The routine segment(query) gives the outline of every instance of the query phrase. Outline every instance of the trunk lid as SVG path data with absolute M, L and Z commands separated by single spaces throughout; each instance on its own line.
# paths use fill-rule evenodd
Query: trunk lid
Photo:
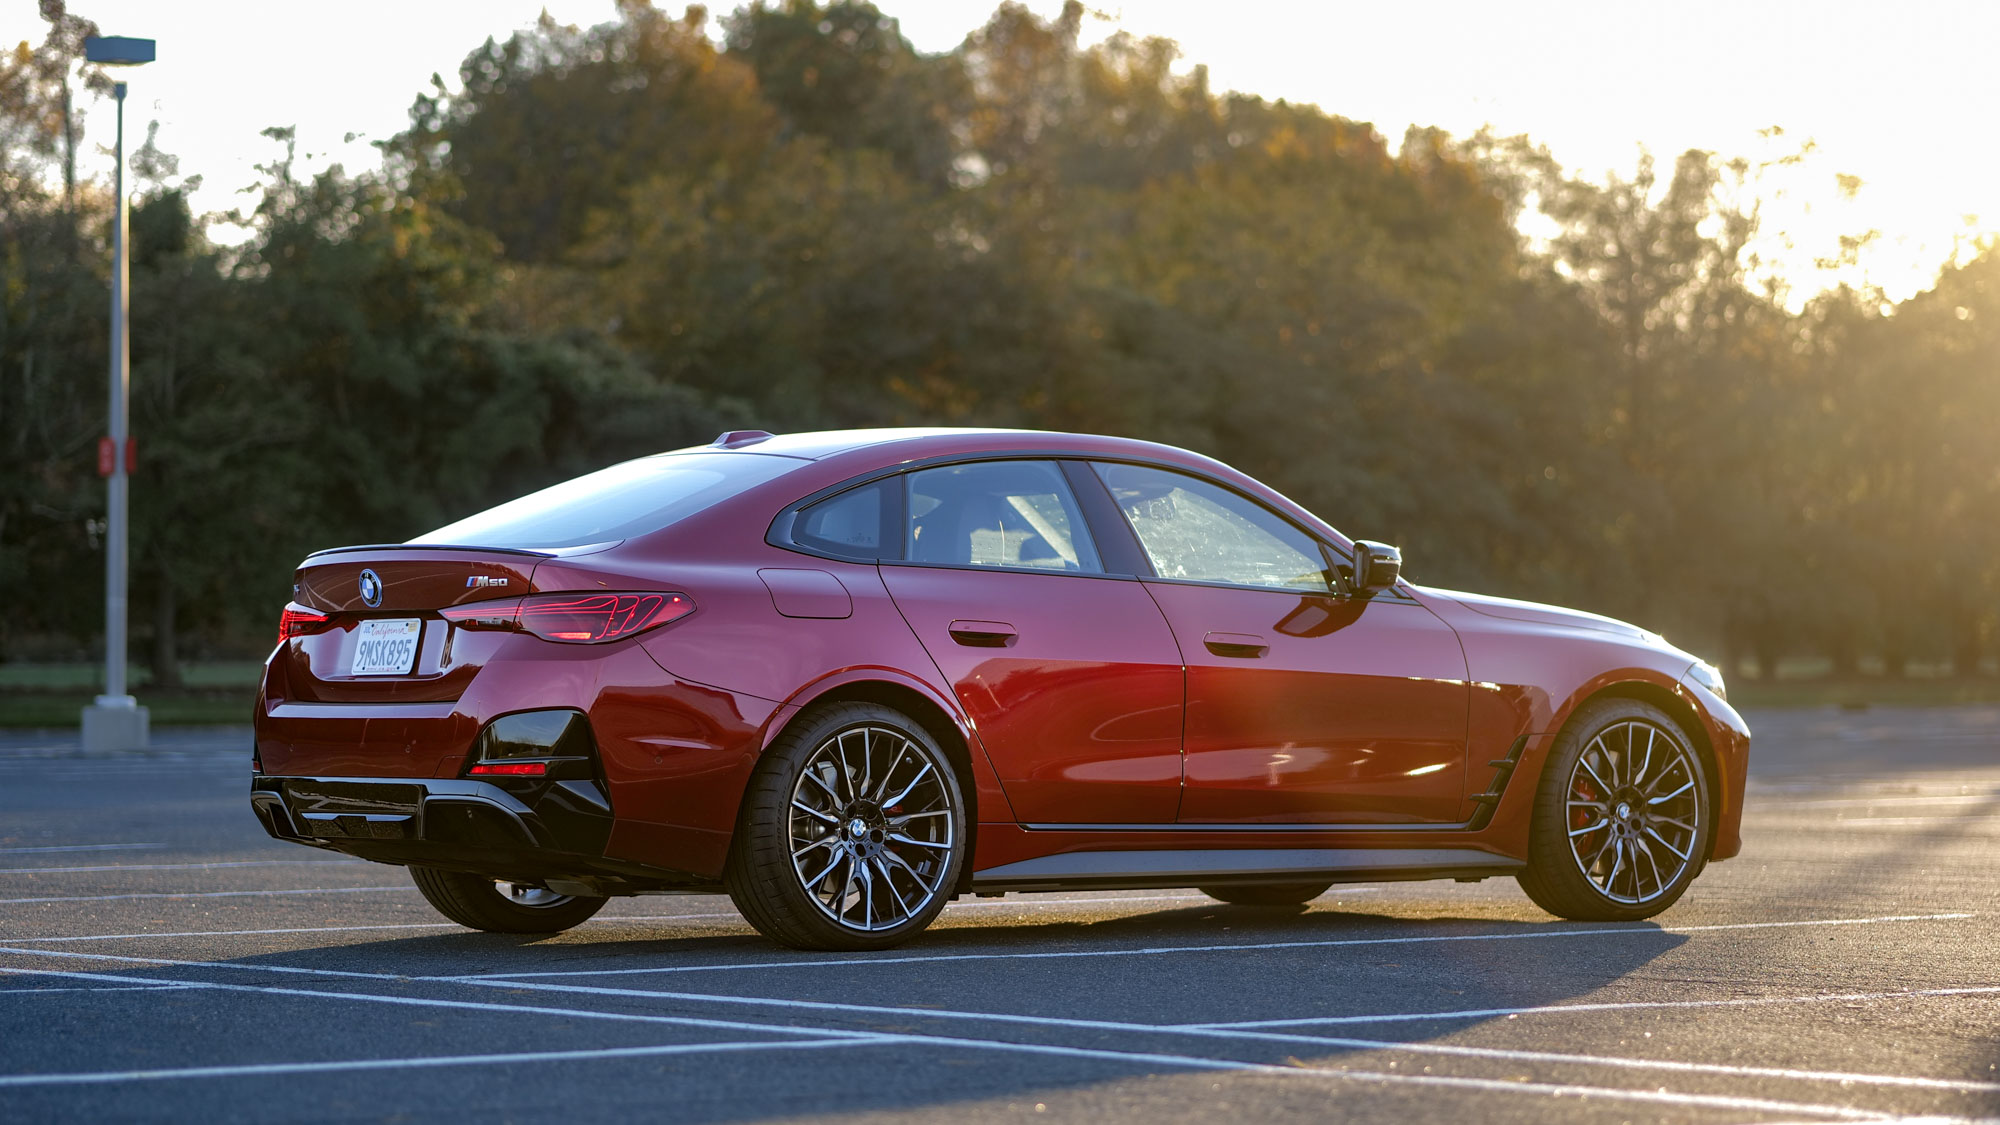
M 284 699 L 328 703 L 455 702 L 506 634 L 456 628 L 438 612 L 448 606 L 534 594 L 533 571 L 551 553 L 508 549 L 388 545 L 337 549 L 309 555 L 295 576 L 293 602 L 330 616 L 323 628 L 282 641 L 277 656 Z M 395 648 L 383 648 L 388 645 L 414 645 L 414 661 Z

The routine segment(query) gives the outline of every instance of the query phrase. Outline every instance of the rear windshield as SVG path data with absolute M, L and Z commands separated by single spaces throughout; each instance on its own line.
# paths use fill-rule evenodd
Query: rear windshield
M 563 548 L 611 542 L 653 532 L 803 465 L 803 461 L 784 457 L 722 453 L 661 454 L 618 464 L 507 502 L 410 540 L 414 544 L 448 544 L 530 549 Z

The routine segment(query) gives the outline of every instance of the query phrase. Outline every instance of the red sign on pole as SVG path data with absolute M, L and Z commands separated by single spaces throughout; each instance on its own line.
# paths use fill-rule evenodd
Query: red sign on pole
M 136 438 L 127 436 L 124 453 L 125 459 L 125 472 L 129 475 L 135 474 L 137 465 L 137 455 Z
M 110 477 L 115 470 L 116 448 L 112 439 L 108 436 L 100 438 L 97 451 L 97 468 L 101 477 Z

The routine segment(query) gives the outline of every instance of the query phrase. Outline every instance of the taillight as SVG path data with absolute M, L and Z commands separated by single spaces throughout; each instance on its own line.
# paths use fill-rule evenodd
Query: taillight
M 280 629 L 278 639 L 280 643 L 290 638 L 317 632 L 326 627 L 330 620 L 330 615 L 303 606 L 294 602 L 288 604 L 281 613 Z
M 695 610 L 693 601 L 683 593 L 576 593 L 536 595 L 518 599 L 486 601 L 447 607 L 438 612 L 447 619 L 466 628 L 517 629 L 547 640 L 565 643 L 598 643 L 626 637 L 678 620 Z

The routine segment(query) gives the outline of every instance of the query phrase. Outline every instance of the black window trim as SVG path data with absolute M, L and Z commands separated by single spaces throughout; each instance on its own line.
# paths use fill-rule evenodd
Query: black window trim
M 1021 573 L 1126 581 L 1152 581 L 1227 589 L 1285 593 L 1293 596 L 1354 597 L 1342 588 L 1323 593 L 1292 588 L 1157 577 L 1131 526 L 1090 463 L 1131 464 L 1189 476 L 1232 493 L 1261 508 L 1320 545 L 1335 573 L 1352 566 L 1351 554 L 1318 533 L 1227 482 L 1174 462 L 1135 456 L 1093 454 L 1061 449 L 1025 449 L 942 454 L 874 469 L 816 491 L 785 506 L 775 516 L 764 538 L 769 545 L 804 555 L 836 561 L 986 572 Z M 894 510 L 895 534 L 883 541 L 894 543 L 894 558 L 886 550 L 879 556 L 845 556 L 794 542 L 791 533 L 799 512 L 823 500 L 890 477 L 949 464 L 1006 460 L 1057 461 L 1072 490 L 1105 570 L 1100 573 L 1012 567 L 915 562 L 902 558 L 902 510 L 907 487 L 890 489 Z M 1418 605 L 1412 596 L 1399 587 L 1375 592 L 1370 600 Z M 1105 515 L 1095 497 L 1110 505 L 1111 529 L 1099 527 Z M 1078 486 L 1078 470 L 1094 484 L 1094 490 Z

